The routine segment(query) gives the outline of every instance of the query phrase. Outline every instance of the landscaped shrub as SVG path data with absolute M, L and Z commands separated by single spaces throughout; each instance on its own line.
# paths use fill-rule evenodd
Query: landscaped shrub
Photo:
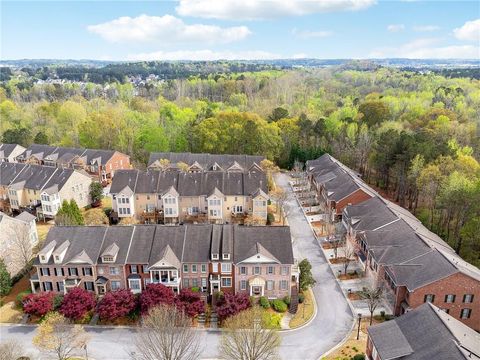
M 275 311 L 279 312 L 283 312 L 287 311 L 288 307 L 283 300 L 277 299 L 276 299 L 272 301 L 272 307 L 273 307 Z
M 134 294 L 129 290 L 125 289 L 118 290 L 106 293 L 105 295 L 99 303 L 97 309 L 100 319 L 112 321 L 122 317 L 126 316 L 136 308 L 137 302 Z
M 63 297 L 65 297 L 61 294 L 56 294 L 53 299 L 53 310 L 55 311 L 59 309 L 63 301 Z
M 355 354 L 357 355 L 353 356 L 353 360 L 365 360 L 365 355 L 363 354 Z
M 179 294 L 176 297 L 174 302 L 176 307 L 184 311 L 189 317 L 194 317 L 201 313 L 205 312 L 205 302 L 201 298 L 199 293 L 188 289 L 181 289 Z
M 192 287 L 191 290 L 193 292 L 200 292 L 200 288 L 198 287 Z
M 20 292 L 16 297 L 15 303 L 18 308 L 23 308 L 23 302 L 26 296 L 29 296 L 27 295 L 31 294 L 31 290 L 25 290 L 27 291 Z
M 93 293 L 81 288 L 75 287 L 66 294 L 63 299 L 62 304 L 60 307 L 59 312 L 67 318 L 75 320 L 78 320 L 84 317 L 88 311 L 92 310 L 95 307 L 96 303 L 95 297 Z
M 268 299 L 266 297 L 262 296 L 261 298 L 260 296 L 260 305 L 265 309 L 271 308 L 270 307 L 270 303 Z
M 162 284 L 149 284 L 146 288 L 141 294 L 140 299 L 140 306 L 142 314 L 146 314 L 149 310 L 155 306 L 160 304 L 173 305 L 174 301 L 174 294 L 172 289 Z
M 54 310 L 54 302 L 55 294 L 52 292 L 45 292 L 41 293 L 35 294 L 30 294 L 24 297 L 23 302 L 23 308 L 24 312 L 30 315 L 33 315 L 41 317 L 45 315 L 49 312 Z
M 231 316 L 235 315 L 251 306 L 250 298 L 247 293 L 243 293 L 235 294 L 227 293 L 217 301 L 217 314 L 220 320 L 223 320 Z
M 303 303 L 305 298 L 305 295 L 301 293 L 299 294 L 298 295 L 298 301 L 299 303 Z
M 280 329 L 281 327 L 280 323 L 283 315 L 265 311 L 262 317 L 263 324 L 262 324 L 265 328 L 272 329 Z
M 285 296 L 283 299 L 283 300 L 287 306 L 290 306 L 291 301 L 291 297 L 289 296 Z

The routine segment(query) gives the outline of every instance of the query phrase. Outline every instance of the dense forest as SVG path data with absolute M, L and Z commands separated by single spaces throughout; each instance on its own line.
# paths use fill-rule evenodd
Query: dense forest
M 480 266 L 480 139 L 480 81 L 473 78 L 449 78 L 433 72 L 405 71 L 386 67 L 366 68 L 354 70 L 341 66 L 325 68 L 277 69 L 268 68 L 216 70 L 211 74 L 212 69 L 185 75 L 162 76 L 157 80 L 134 83 L 106 76 L 93 81 L 54 83 L 30 81 L 23 71 L 20 75 L 13 72 L 2 82 L 0 90 L 0 131 L 3 141 L 28 145 L 32 142 L 84 147 L 117 149 L 130 154 L 138 167 L 144 166 L 151 151 L 179 151 L 263 154 L 283 168 L 290 168 L 295 160 L 304 161 L 329 152 L 347 165 L 359 171 L 366 180 L 393 200 L 415 213 L 426 225 L 445 239 L 468 261 Z

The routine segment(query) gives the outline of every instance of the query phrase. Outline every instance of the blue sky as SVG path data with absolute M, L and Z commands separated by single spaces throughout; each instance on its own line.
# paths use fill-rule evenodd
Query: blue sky
M 480 1 L 412 1 L 352 0 L 236 0 L 78 1 L 1 1 L 1 59 L 39 58 L 131 60 L 168 59 L 248 59 L 308 57 L 321 58 L 369 58 L 376 57 L 443 58 L 480 58 Z

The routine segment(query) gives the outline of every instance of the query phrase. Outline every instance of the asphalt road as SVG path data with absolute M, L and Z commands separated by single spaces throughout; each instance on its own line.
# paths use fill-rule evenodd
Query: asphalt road
M 313 275 L 317 282 L 313 289 L 318 309 L 315 319 L 307 326 L 298 330 L 282 332 L 282 342 L 280 353 L 282 359 L 297 360 L 316 359 L 340 342 L 350 331 L 353 319 L 350 309 L 343 295 L 309 226 L 288 185 L 289 178 L 284 174 L 278 174 L 276 178 L 277 184 L 290 193 L 285 206 L 289 207 L 288 221 L 291 228 L 295 256 L 299 259 L 307 258 L 312 265 Z M 135 330 L 127 328 L 86 327 L 87 332 L 92 336 L 88 346 L 88 355 L 90 359 L 101 360 L 118 360 L 129 359 L 134 347 L 132 340 Z M 35 333 L 35 326 L 2 325 L 0 329 L 0 342 L 12 339 L 18 341 L 22 346 L 24 353 L 30 355 L 32 359 L 49 359 L 40 354 L 33 346 L 31 341 Z M 201 331 L 203 348 L 202 359 L 213 359 L 218 357 L 217 353 L 219 338 L 219 333 L 214 331 Z

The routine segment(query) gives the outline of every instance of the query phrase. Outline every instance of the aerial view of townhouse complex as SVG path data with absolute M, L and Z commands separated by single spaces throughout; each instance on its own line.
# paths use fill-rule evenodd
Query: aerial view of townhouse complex
M 263 309 L 270 320 L 267 330 L 304 337 L 295 329 L 315 333 L 332 311 L 342 313 L 344 340 L 323 355 L 353 350 L 346 344 L 356 340 L 356 358 L 383 359 L 434 359 L 440 354 L 446 359 L 478 358 L 480 354 L 480 270 L 462 259 L 445 241 L 429 230 L 409 211 L 383 196 L 363 180 L 361 176 L 330 155 L 325 154 L 289 172 L 281 172 L 262 156 L 182 153 L 152 153 L 145 170 L 133 168 L 127 155 L 114 151 L 81 149 L 36 145 L 26 148 L 13 144 L 1 144 L 0 182 L 1 188 L 0 238 L 2 242 L 1 257 L 10 276 L 23 279 L 29 293 L 21 301 L 24 310 L 23 322 L 36 324 L 43 313 L 35 307 L 50 295 L 51 307 L 68 317 L 69 294 L 79 299 L 90 296 L 92 304 L 85 307 L 80 317 L 89 324 L 119 324 L 104 313 L 115 311 L 108 299 L 118 297 L 116 307 L 126 292 L 136 301 L 125 312 L 145 311 L 171 297 L 173 303 L 198 310 L 190 310 L 197 327 L 208 329 L 228 329 L 228 319 L 250 307 Z M 86 219 L 95 211 L 102 213 L 102 222 L 63 222 L 68 211 L 77 211 Z M 101 203 L 108 202 L 108 209 L 94 204 L 95 188 L 100 190 Z M 337 303 L 330 309 L 323 303 L 328 297 Z M 424 345 L 433 342 L 446 345 L 438 348 Z M 137 320 L 127 320 L 128 326 L 138 326 Z M 40 242 L 37 227 L 45 234 Z M 280 346 L 280 354 L 289 352 Z

